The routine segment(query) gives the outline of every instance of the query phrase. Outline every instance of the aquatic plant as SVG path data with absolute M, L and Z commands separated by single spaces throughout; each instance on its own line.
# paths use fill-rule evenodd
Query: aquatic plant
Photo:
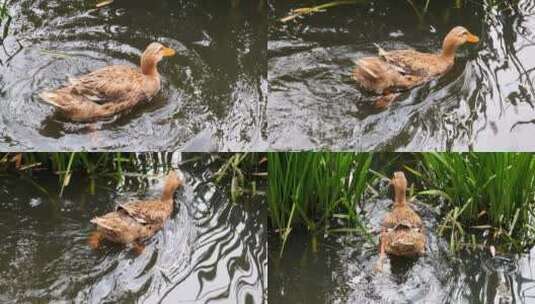
M 324 12 L 326 9 L 342 5 L 355 4 L 365 1 L 361 0 L 337 0 L 314 6 L 310 7 L 305 7 L 294 9 L 289 12 L 288 16 L 280 19 L 280 21 L 284 23 L 295 19 L 303 16 L 310 15 L 321 12 Z
M 151 172 L 156 172 L 167 169 L 175 162 L 171 161 L 177 154 L 172 152 L 148 153 L 127 153 L 123 152 L 105 153 L 76 152 L 66 153 L 57 152 L 52 153 L 0 153 L 0 171 L 13 170 L 30 173 L 34 170 L 48 170 L 57 175 L 61 188 L 59 196 L 63 195 L 64 189 L 69 185 L 71 177 L 75 172 L 82 173 L 91 177 L 106 176 L 121 182 L 127 172 L 135 172 L 141 175 L 147 175 Z M 215 182 L 221 182 L 229 177 L 231 201 L 236 202 L 245 195 L 255 196 L 264 193 L 259 188 L 263 189 L 266 180 L 265 163 L 265 154 L 259 153 L 218 153 L 214 154 L 208 154 L 212 160 L 217 160 L 218 169 L 213 176 Z M 197 153 L 185 157 L 181 164 L 188 163 L 200 159 Z
M 372 160 L 372 153 L 345 153 L 304 152 L 300 153 L 268 153 L 268 200 L 270 225 L 279 233 L 282 240 L 281 253 L 283 253 L 285 245 L 294 226 L 304 227 L 312 233 L 354 232 L 369 236 L 357 209 L 367 185 L 373 177 L 369 171 Z M 336 217 L 342 224 L 332 228 L 330 224 Z
M 0 2 L 0 21 L 2 21 L 9 17 L 10 17 L 7 5 L 7 0 L 5 0 Z
M 141 172 L 145 175 L 151 169 L 157 171 L 156 168 L 169 166 L 168 158 L 172 157 L 172 153 L 126 153 L 122 152 L 108 153 L 75 152 L 67 153 L 56 152 L 52 153 L 46 153 L 33 152 L 29 153 L 0 153 L 0 171 L 13 170 L 30 173 L 35 170 L 48 170 L 57 175 L 61 188 L 59 195 L 61 197 L 65 188 L 69 185 L 71 177 L 74 172 L 81 172 L 91 176 L 108 176 L 119 181 L 124 178 L 125 170 L 135 168 L 137 172 Z
M 302 7 L 293 9 L 284 17 L 280 19 L 280 22 L 285 23 L 300 18 L 318 13 L 324 12 L 328 9 L 343 5 L 362 4 L 371 2 L 367 0 L 334 0 L 336 1 L 331 1 L 317 5 Z M 428 0 L 422 2 L 418 2 L 411 0 L 404 1 L 412 8 L 420 24 L 424 24 L 427 15 L 432 1 Z M 486 4 L 488 5 L 497 8 L 498 11 L 503 10 L 513 10 L 513 5 L 504 1 L 491 1 Z M 451 0 L 452 8 L 459 9 L 468 4 L 469 2 L 461 0 Z
M 109 5 L 113 3 L 113 0 L 104 0 L 102 1 L 98 1 L 96 5 L 96 8 L 101 8 Z
M 220 168 L 214 175 L 215 181 L 219 183 L 226 178 L 230 178 L 230 194 L 232 202 L 236 203 L 243 195 L 248 194 L 252 196 L 259 194 L 263 194 L 257 187 L 258 178 L 262 178 L 263 181 L 267 175 L 267 172 L 265 172 L 264 165 L 267 160 L 264 153 L 235 153 L 230 155 Z
M 530 222 L 535 204 L 535 157 L 528 153 L 421 153 L 414 155 L 422 160 L 418 169 L 410 171 L 420 178 L 426 190 L 419 192 L 419 195 L 427 195 L 440 196 L 446 199 L 446 214 L 442 221 L 439 232 L 448 235 L 451 249 L 455 250 L 469 246 L 490 245 L 489 242 L 506 246 L 510 249 L 522 250 L 527 246 L 535 243 L 534 232 L 535 228 Z M 483 237 L 482 242 L 477 241 Z
M 112 174 L 121 175 L 123 170 L 123 163 L 131 162 L 137 164 L 141 164 L 146 161 L 146 156 L 152 154 L 121 153 L 123 152 L 109 153 L 75 152 L 70 153 L 58 152 L 46 153 L 33 152 L 29 153 L 0 153 L 0 168 L 5 169 L 9 167 L 11 162 L 19 170 L 27 170 L 36 167 L 47 168 L 58 174 L 64 173 L 68 171 L 83 171 L 90 175 L 96 174 L 101 175 L 108 175 Z M 150 160 L 151 163 L 156 160 Z M 156 159 L 161 159 L 157 156 Z
M 7 0 L 1 1 L 3 0 L 0 0 L 0 25 L 2 29 L 2 34 L 0 40 L 0 44 L 2 44 L 4 39 L 7 37 L 9 31 L 9 27 L 11 22 L 12 17 L 9 13 L 8 7 Z

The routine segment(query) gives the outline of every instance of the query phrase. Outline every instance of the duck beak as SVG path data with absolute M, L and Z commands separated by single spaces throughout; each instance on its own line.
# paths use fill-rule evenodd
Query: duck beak
M 469 33 L 468 35 L 467 33 L 467 40 L 465 40 L 469 43 L 478 43 L 480 39 L 478 39 L 480 38 L 474 35 Z
M 170 48 L 164 48 L 162 51 L 162 55 L 165 57 L 174 56 L 176 53 L 174 49 Z

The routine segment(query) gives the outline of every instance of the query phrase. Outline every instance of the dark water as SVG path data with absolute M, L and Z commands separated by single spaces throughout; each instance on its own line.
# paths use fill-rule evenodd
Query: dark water
M 264 0 L 242 1 L 237 0 L 221 1 L 171 1 L 117 0 L 111 5 L 101 9 L 95 9 L 95 0 L 62 1 L 58 0 L 18 0 L 8 2 L 9 12 L 13 17 L 0 52 L 0 149 L 53 151 L 74 150 L 119 150 L 138 151 L 182 149 L 193 150 L 245 150 L 262 149 L 264 141 L 266 92 L 267 88 L 265 56 L 266 26 L 266 12 Z M 151 102 L 136 106 L 131 112 L 93 126 L 70 122 L 55 113 L 52 107 L 41 102 L 37 94 L 42 90 L 60 86 L 72 77 L 112 64 L 138 65 L 140 53 L 151 41 L 159 41 L 177 50 L 177 55 L 163 60 L 158 67 L 163 80 L 162 90 Z M 7 27 L 4 22 L 0 34 Z
M 378 259 L 378 249 L 356 236 L 346 235 L 333 236 L 319 240 L 318 253 L 312 250 L 310 236 L 304 233 L 294 232 L 287 244 L 283 258 L 279 259 L 280 242 L 278 236 L 270 235 L 269 276 L 269 298 L 273 303 L 292 304 L 357 303 L 361 304 L 394 303 L 501 303 L 535 303 L 535 247 L 528 253 L 517 256 L 497 256 L 493 258 L 486 252 L 471 253 L 465 252 L 455 255 L 449 254 L 447 242 L 435 234 L 437 227 L 437 214 L 431 209 L 420 203 L 414 206 L 423 219 L 428 231 L 427 255 L 418 259 L 400 258 L 394 259 L 386 258 L 382 273 L 376 273 L 373 269 Z M 367 201 L 366 216 L 371 226 L 377 231 L 385 214 L 391 207 L 391 200 L 381 198 Z
M 381 150 L 533 150 L 535 143 L 529 139 L 535 130 L 533 101 L 535 93 L 533 85 L 535 61 L 535 2 L 531 0 L 511 1 L 363 1 L 359 4 L 342 6 L 282 26 L 277 20 L 293 8 L 313 5 L 313 1 L 271 1 L 268 50 L 268 78 L 270 93 L 267 113 L 269 141 L 270 146 L 277 149 L 306 148 Z M 351 79 L 352 62 L 359 58 L 376 54 L 375 42 L 387 49 L 412 48 L 429 52 L 438 51 L 447 32 L 456 25 L 463 25 L 482 38 L 477 46 L 464 46 L 458 51 L 455 67 L 446 76 L 402 95 L 391 108 L 381 111 L 370 106 L 373 97 L 360 91 Z M 461 8 L 453 8 L 455 2 L 461 2 Z M 424 13 L 425 2 L 431 5 Z
M 107 245 L 97 252 L 91 250 L 86 243 L 88 234 L 94 227 L 88 222 L 92 217 L 112 210 L 117 202 L 133 199 L 154 197 L 160 194 L 162 173 L 158 173 L 147 179 L 135 175 L 118 184 L 108 177 L 95 180 L 95 195 L 90 194 L 90 180 L 75 175 L 61 200 L 57 200 L 58 187 L 56 177 L 40 173 L 33 179 L 40 189 L 26 179 L 13 175 L 0 177 L 0 228 L 3 234 L 0 244 L 0 303 L 259 303 L 263 303 L 267 278 L 267 260 L 265 228 L 266 210 L 260 197 L 235 204 L 230 203 L 226 192 L 209 180 L 213 168 L 200 162 L 181 166 L 188 182 L 175 196 L 175 213 L 162 230 L 149 240 L 143 253 L 138 257 L 130 250 Z

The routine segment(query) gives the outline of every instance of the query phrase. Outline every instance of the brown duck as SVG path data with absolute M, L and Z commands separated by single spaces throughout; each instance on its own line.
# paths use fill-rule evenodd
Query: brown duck
M 138 254 L 142 252 L 144 247 L 141 242 L 151 237 L 162 228 L 165 222 L 170 216 L 173 210 L 173 194 L 183 183 L 183 175 L 171 170 L 166 177 L 162 196 L 158 199 L 142 201 L 135 201 L 119 205 L 114 212 L 108 213 L 102 216 L 93 218 L 90 222 L 97 225 L 96 231 L 91 234 L 89 240 L 89 245 L 94 249 L 99 248 L 103 239 L 124 245 L 133 245 L 133 247 Z
M 395 199 L 392 211 L 385 216 L 382 223 L 380 241 L 380 255 L 379 260 L 376 266 L 376 270 L 382 270 L 382 265 L 385 254 L 400 256 L 420 256 L 425 254 L 426 237 L 422 220 L 416 212 L 411 209 L 406 200 L 407 181 L 403 172 L 395 172 L 391 181 L 395 192 Z
M 400 94 L 396 92 L 407 90 L 420 85 L 444 74 L 450 70 L 454 63 L 456 51 L 460 46 L 466 43 L 475 43 L 479 42 L 479 38 L 471 33 L 465 28 L 461 26 L 456 26 L 446 36 L 443 42 L 442 51 L 436 54 L 424 53 L 413 50 L 403 50 L 385 51 L 379 47 L 379 57 L 368 57 L 358 60 L 357 65 L 353 71 L 353 79 L 357 81 L 361 87 L 368 91 L 382 95 L 376 102 L 376 106 L 380 108 L 388 106 Z
M 175 55 L 175 51 L 156 42 L 152 42 L 142 54 L 140 68 L 123 65 L 114 65 L 102 68 L 80 77 L 70 80 L 70 84 L 51 92 L 44 91 L 39 95 L 44 101 L 54 106 L 62 112 L 70 119 L 74 121 L 93 121 L 110 117 L 133 107 L 141 101 L 151 99 L 160 89 L 160 76 L 157 69 L 157 64 L 163 57 Z

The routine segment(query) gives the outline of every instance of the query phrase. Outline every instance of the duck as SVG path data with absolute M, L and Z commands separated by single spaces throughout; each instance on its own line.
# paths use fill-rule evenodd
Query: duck
M 442 50 L 436 54 L 419 52 L 413 49 L 386 51 L 376 44 L 378 51 L 378 56 L 362 58 L 356 62 L 356 66 L 352 72 L 352 78 L 365 90 L 380 95 L 375 104 L 377 108 L 384 108 L 391 104 L 397 97 L 400 91 L 406 91 L 432 80 L 448 72 L 453 66 L 457 49 L 466 43 L 470 43 L 474 44 L 479 42 L 479 37 L 471 33 L 464 27 L 460 26 L 456 26 L 446 35 L 443 41 Z
M 117 205 L 115 210 L 101 216 L 94 217 L 90 222 L 96 225 L 96 230 L 92 232 L 88 240 L 90 247 L 96 250 L 100 248 L 103 240 L 107 240 L 111 242 L 127 246 L 131 245 L 136 253 L 140 254 L 144 248 L 143 241 L 149 239 L 161 229 L 166 221 L 170 218 L 174 208 L 174 204 L 173 195 L 176 190 L 183 185 L 184 180 L 182 172 L 178 174 L 173 170 L 168 173 L 165 179 L 164 189 L 160 198 L 156 199 L 141 201 L 135 201 Z
M 379 250 L 380 255 L 378 263 L 376 265 L 376 270 L 381 271 L 384 258 L 386 254 L 396 256 L 410 256 L 415 257 L 425 255 L 426 241 L 425 229 L 421 217 L 408 205 L 406 197 L 407 181 L 403 172 L 399 171 L 394 173 L 391 183 L 393 185 L 395 196 L 392 210 L 385 216 L 381 225 L 381 230 Z
M 124 65 L 113 65 L 102 68 L 85 75 L 69 80 L 69 84 L 53 91 L 43 91 L 39 95 L 42 100 L 58 109 L 72 121 L 85 122 L 106 119 L 133 107 L 141 101 L 150 99 L 157 94 L 160 89 L 160 75 L 157 69 L 157 64 L 165 57 L 174 56 L 176 51 L 157 42 L 153 42 L 147 46 L 141 57 L 140 68 Z

